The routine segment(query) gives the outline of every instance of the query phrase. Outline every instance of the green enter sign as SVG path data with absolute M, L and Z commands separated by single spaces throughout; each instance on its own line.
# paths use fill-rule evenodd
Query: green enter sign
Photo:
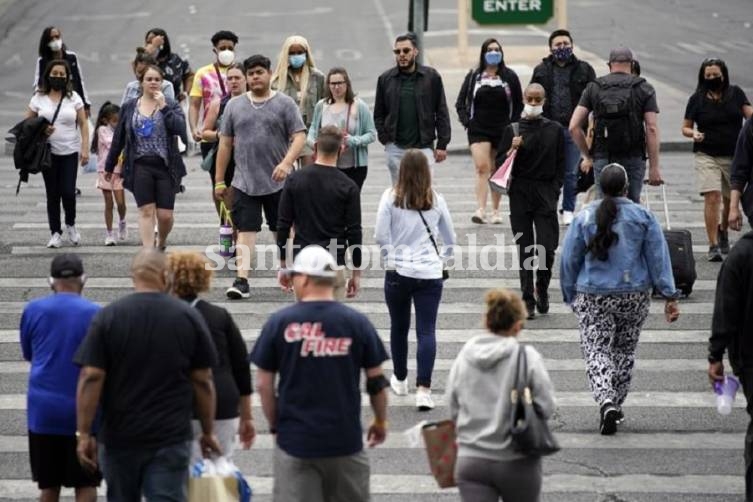
M 554 0 L 472 0 L 472 17 L 478 24 L 545 24 L 554 16 Z

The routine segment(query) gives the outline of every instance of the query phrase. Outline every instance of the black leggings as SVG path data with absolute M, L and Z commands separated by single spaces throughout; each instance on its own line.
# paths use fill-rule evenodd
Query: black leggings
M 62 234 L 60 207 L 61 200 L 65 214 L 65 224 L 71 226 L 75 225 L 76 213 L 76 184 L 79 154 L 74 153 L 67 155 L 51 155 L 52 163 L 51 168 L 43 172 L 47 203 L 47 210 L 48 222 L 51 234 L 57 233 Z
M 347 175 L 351 179 L 358 185 L 359 191 L 361 190 L 366 178 L 368 170 L 368 166 L 357 166 L 350 168 L 340 168 L 340 171 Z

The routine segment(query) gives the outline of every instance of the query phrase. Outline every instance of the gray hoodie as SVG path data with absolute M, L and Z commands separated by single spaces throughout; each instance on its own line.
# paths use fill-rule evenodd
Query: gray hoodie
M 483 458 L 495 460 L 509 460 L 524 457 L 510 448 L 511 413 L 510 394 L 515 381 L 519 344 L 516 337 L 504 337 L 485 333 L 470 339 L 461 350 L 451 369 L 447 386 L 447 401 L 452 417 L 456 424 L 459 456 Z M 540 354 L 532 347 L 527 345 L 528 379 L 536 407 L 543 418 L 549 418 L 555 409 L 554 390 Z

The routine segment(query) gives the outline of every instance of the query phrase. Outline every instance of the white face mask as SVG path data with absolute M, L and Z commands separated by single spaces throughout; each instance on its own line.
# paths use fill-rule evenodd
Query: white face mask
M 534 106 L 532 105 L 526 104 L 523 111 L 522 116 L 528 118 L 536 118 L 542 115 L 543 111 L 543 105 Z
M 234 51 L 230 50 L 223 50 L 218 53 L 218 62 L 224 66 L 228 66 L 234 62 L 235 58 Z
M 62 49 L 62 45 L 63 45 L 62 39 L 55 39 L 57 40 L 53 40 L 48 43 L 48 47 L 53 51 L 58 51 Z

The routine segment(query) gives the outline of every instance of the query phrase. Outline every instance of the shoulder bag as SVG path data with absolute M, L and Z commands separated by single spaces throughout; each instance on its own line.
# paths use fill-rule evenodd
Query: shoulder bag
M 428 224 L 423 215 L 421 210 L 417 210 L 422 221 L 429 236 L 431 242 L 440 260 L 443 260 L 440 253 L 435 239 Z M 442 276 L 442 280 L 447 280 L 449 277 L 449 271 L 443 266 Z
M 534 406 L 532 392 L 528 383 L 526 345 L 520 345 L 518 351 L 516 378 L 514 386 L 511 391 L 511 430 L 512 446 L 514 450 L 525 455 L 537 457 L 553 454 L 560 450 L 560 446 L 549 429 L 546 420 L 540 417 Z
M 511 176 L 515 158 L 517 153 L 517 149 L 511 153 L 492 175 L 489 179 L 488 182 L 490 189 L 496 193 L 507 194 L 511 185 L 512 177 Z M 519 123 L 515 122 L 511 124 L 513 132 L 513 137 L 519 136 Z

